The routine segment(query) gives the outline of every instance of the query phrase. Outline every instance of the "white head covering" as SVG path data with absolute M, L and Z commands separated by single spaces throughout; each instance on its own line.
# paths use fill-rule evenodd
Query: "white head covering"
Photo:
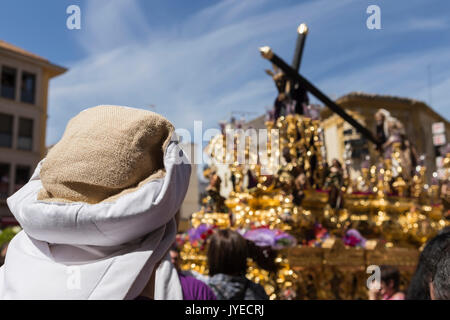
M 175 214 L 179 209 L 186 193 L 189 181 L 191 168 L 188 160 L 173 136 L 164 153 L 164 177 L 150 180 L 132 192 L 126 193 L 111 202 L 103 202 L 92 204 L 84 202 L 61 202 L 37 200 L 38 193 L 43 187 L 40 177 L 40 170 L 45 159 L 39 163 L 29 182 L 7 200 L 9 208 L 23 229 L 10 243 L 4 264 L 0 269 L 0 299 L 134 299 L 143 291 L 157 262 L 164 258 L 156 272 L 155 285 L 155 299 L 182 299 L 181 287 L 176 271 L 166 255 L 175 238 L 176 232 Z
M 383 109 L 379 109 L 376 114 L 380 114 L 381 115 L 384 117 L 383 126 L 384 135 L 385 135 L 387 139 L 390 135 L 389 128 L 390 123 L 392 119 L 390 112 L 385 109 L 381 108 Z

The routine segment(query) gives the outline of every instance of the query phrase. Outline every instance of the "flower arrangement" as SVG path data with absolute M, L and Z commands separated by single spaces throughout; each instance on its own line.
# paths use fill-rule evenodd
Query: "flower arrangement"
M 366 239 L 362 236 L 358 230 L 354 229 L 349 229 L 345 234 L 344 238 L 343 236 L 343 241 L 345 245 L 352 247 L 362 247 L 364 248 L 366 243 Z
M 277 250 L 297 245 L 294 237 L 278 229 L 271 229 L 265 226 L 260 227 L 245 231 L 242 232 L 244 237 L 248 240 L 252 241 L 258 246 L 264 247 L 269 246 Z
M 190 228 L 187 232 L 177 235 L 176 240 L 177 246 L 182 247 L 188 240 L 192 248 L 199 248 L 200 250 L 204 250 L 206 246 L 207 241 L 209 237 L 217 227 L 216 225 L 201 224 L 196 228 Z
M 309 240 L 307 238 L 307 243 L 306 241 L 307 246 L 314 247 L 322 247 L 322 243 L 327 239 L 331 236 L 330 235 L 328 231 L 322 224 L 318 223 L 317 222 L 314 226 L 313 232 L 314 234 L 314 238 Z

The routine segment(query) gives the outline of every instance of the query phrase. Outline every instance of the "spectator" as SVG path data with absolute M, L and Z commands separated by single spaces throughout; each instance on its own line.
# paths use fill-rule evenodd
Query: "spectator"
M 187 271 L 182 271 L 180 267 L 180 262 L 179 251 L 175 244 L 170 248 L 170 253 L 171 261 L 177 270 L 181 285 L 183 294 L 183 300 L 217 300 L 212 290 L 203 282 L 193 277 L 191 273 Z
M 436 267 L 436 271 L 433 279 L 430 285 L 430 296 L 432 300 L 450 300 L 450 252 L 447 250 L 443 255 Z
M 383 265 L 380 268 L 380 278 L 381 276 L 380 289 L 378 290 L 373 290 L 369 291 L 369 300 L 404 300 L 405 298 L 404 293 L 399 291 L 400 277 L 399 271 L 396 267 Z
M 10 242 L 5 263 L 0 269 L 0 299 L 135 299 L 139 297 L 149 299 L 182 299 L 182 289 L 177 273 L 167 253 L 175 239 L 177 224 L 176 214 L 180 207 L 188 187 L 191 169 L 189 162 L 178 145 L 173 125 L 160 115 L 146 110 L 115 106 L 97 106 L 83 111 L 70 120 L 62 138 L 38 165 L 29 182 L 7 200 L 10 210 L 23 228 Z
M 397 268 L 390 266 L 380 266 L 381 276 L 381 288 L 380 292 L 382 296 L 382 300 L 405 300 L 405 294 L 399 291 L 400 279 L 400 274 Z
M 448 229 L 444 229 L 435 237 L 428 242 L 420 255 L 417 267 L 415 272 L 411 279 L 407 292 L 406 297 L 407 300 L 430 300 L 430 284 L 436 271 L 436 267 L 441 258 L 443 253 L 450 250 L 450 233 Z
M 4 243 L 0 246 L 0 265 L 1 267 L 4 263 L 8 247 L 9 243 L 9 241 L 8 241 Z
M 209 276 L 207 283 L 211 288 L 215 294 L 218 300 L 267 300 L 268 297 L 264 289 L 261 285 L 254 283 L 246 278 L 247 260 L 249 253 L 247 242 L 238 232 L 227 229 L 225 230 L 218 230 L 211 236 L 207 256 L 209 268 Z

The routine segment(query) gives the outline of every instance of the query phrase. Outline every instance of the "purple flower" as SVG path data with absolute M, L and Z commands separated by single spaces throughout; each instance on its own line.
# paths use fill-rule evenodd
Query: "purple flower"
M 259 229 L 255 229 L 247 231 L 244 235 L 244 237 L 248 240 L 253 241 L 256 245 L 261 246 L 273 246 L 275 243 L 275 233 L 270 229 L 265 228 L 261 228 Z
M 192 228 L 188 230 L 188 233 L 189 239 L 191 243 L 196 240 L 201 240 L 201 236 L 211 228 L 209 226 L 205 224 L 201 224 L 196 228 Z
M 291 246 L 296 244 L 295 238 L 292 236 L 286 233 L 276 229 L 262 228 L 250 230 L 244 234 L 244 238 L 253 242 L 259 246 L 270 246 L 275 249 L 281 249 L 285 247 Z
M 286 247 L 290 247 L 296 245 L 296 241 L 294 237 L 288 234 L 284 233 L 277 236 L 276 237 L 276 242 L 275 246 L 272 247 L 275 249 L 281 249 Z
M 345 245 L 352 246 L 352 247 L 357 246 L 365 247 L 366 241 L 366 239 L 362 236 L 358 230 L 354 229 L 349 229 L 346 233 L 343 240 Z

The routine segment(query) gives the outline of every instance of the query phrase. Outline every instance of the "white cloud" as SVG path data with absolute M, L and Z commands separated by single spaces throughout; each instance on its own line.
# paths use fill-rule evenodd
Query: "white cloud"
M 450 77 L 447 72 L 450 68 L 450 62 L 448 58 L 450 55 L 450 47 L 428 49 L 423 52 L 413 52 L 406 54 L 395 54 L 382 56 L 382 59 L 370 60 L 364 68 L 351 69 L 336 76 L 318 80 L 318 84 L 322 87 L 324 91 L 338 95 L 342 95 L 352 91 L 363 91 L 371 93 L 394 95 L 407 97 L 423 101 L 429 103 L 428 98 L 428 77 L 427 70 L 429 65 L 432 71 L 432 92 L 432 107 L 436 106 L 436 111 L 446 118 L 450 117 L 449 89 Z
M 135 0 L 123 0 L 117 1 L 103 0 L 87 1 L 87 7 L 82 11 L 83 19 L 83 25 L 78 38 L 81 45 L 88 53 L 100 53 L 124 45 L 124 40 L 128 43 L 139 43 L 142 36 L 148 34 L 150 30 L 149 26 L 138 4 Z
M 117 104 L 139 107 L 155 103 L 156 111 L 168 117 L 176 126 L 191 129 L 195 120 L 203 120 L 206 126 L 216 126 L 218 120 L 227 117 L 232 110 L 253 109 L 264 113 L 264 106 L 271 104 L 276 91 L 271 79 L 262 71 L 270 65 L 260 57 L 257 48 L 270 38 L 280 42 L 280 33 L 291 38 L 301 16 L 313 21 L 325 20 L 338 8 L 352 2 L 348 0 L 327 6 L 325 10 L 320 10 L 328 0 L 310 2 L 251 15 L 250 11 L 258 8 L 257 2 L 225 1 L 203 10 L 181 23 L 182 34 L 169 30 L 155 33 L 145 22 L 136 1 L 126 0 L 125 3 L 114 1 L 91 1 L 86 11 L 84 31 L 79 36 L 80 45 L 89 53 L 85 59 L 69 66 L 69 72 L 52 82 L 47 143 L 54 143 L 59 139 L 68 120 L 84 108 L 100 104 Z M 138 39 L 134 33 L 137 29 L 146 31 L 149 35 Z M 210 28 L 200 28 L 211 20 Z M 264 0 L 258 6 L 264 6 Z
M 308 39 L 307 46 L 311 50 L 328 58 L 302 62 L 302 69 L 307 71 L 325 92 L 331 95 L 363 90 L 375 93 L 384 93 L 388 87 L 395 94 L 403 94 L 410 97 L 421 96 L 420 70 L 428 60 L 435 62 L 440 53 L 435 50 L 422 58 L 419 53 L 388 57 L 388 61 L 370 60 L 364 68 L 351 67 L 337 75 L 333 68 L 349 65 L 358 57 L 376 55 L 376 50 L 363 46 L 355 34 L 362 31 L 353 25 L 347 25 L 343 31 L 335 29 L 350 15 L 357 14 L 356 0 L 334 1 L 325 0 L 313 1 L 267 10 L 268 1 L 223 1 L 202 10 L 175 25 L 169 25 L 164 30 L 150 27 L 137 2 L 132 0 L 112 1 L 88 1 L 89 7 L 83 10 L 85 22 L 79 37 L 80 46 L 86 51 L 86 58 L 70 65 L 66 74 L 53 80 L 51 85 L 47 142 L 51 145 L 59 139 L 68 120 L 85 108 L 100 104 L 116 104 L 137 107 L 156 105 L 155 111 L 164 115 L 178 127 L 192 129 L 194 120 L 204 120 L 204 127 L 215 127 L 220 119 L 228 118 L 231 111 L 236 110 L 263 112 L 273 101 L 276 91 L 271 79 L 262 71 L 271 65 L 259 57 L 258 46 L 270 44 L 277 50 L 289 51 L 289 56 L 294 46 L 296 26 L 301 22 L 307 22 L 313 30 Z M 432 100 L 443 104 L 450 94 L 445 93 L 445 78 L 438 74 Z M 349 47 L 344 54 L 336 56 L 333 49 L 335 45 Z M 366 28 L 363 20 L 360 28 Z
M 444 17 L 440 18 L 419 18 L 409 19 L 403 22 L 398 23 L 394 28 L 399 32 L 404 32 L 425 31 L 431 31 L 447 29 L 449 28 L 448 18 Z

